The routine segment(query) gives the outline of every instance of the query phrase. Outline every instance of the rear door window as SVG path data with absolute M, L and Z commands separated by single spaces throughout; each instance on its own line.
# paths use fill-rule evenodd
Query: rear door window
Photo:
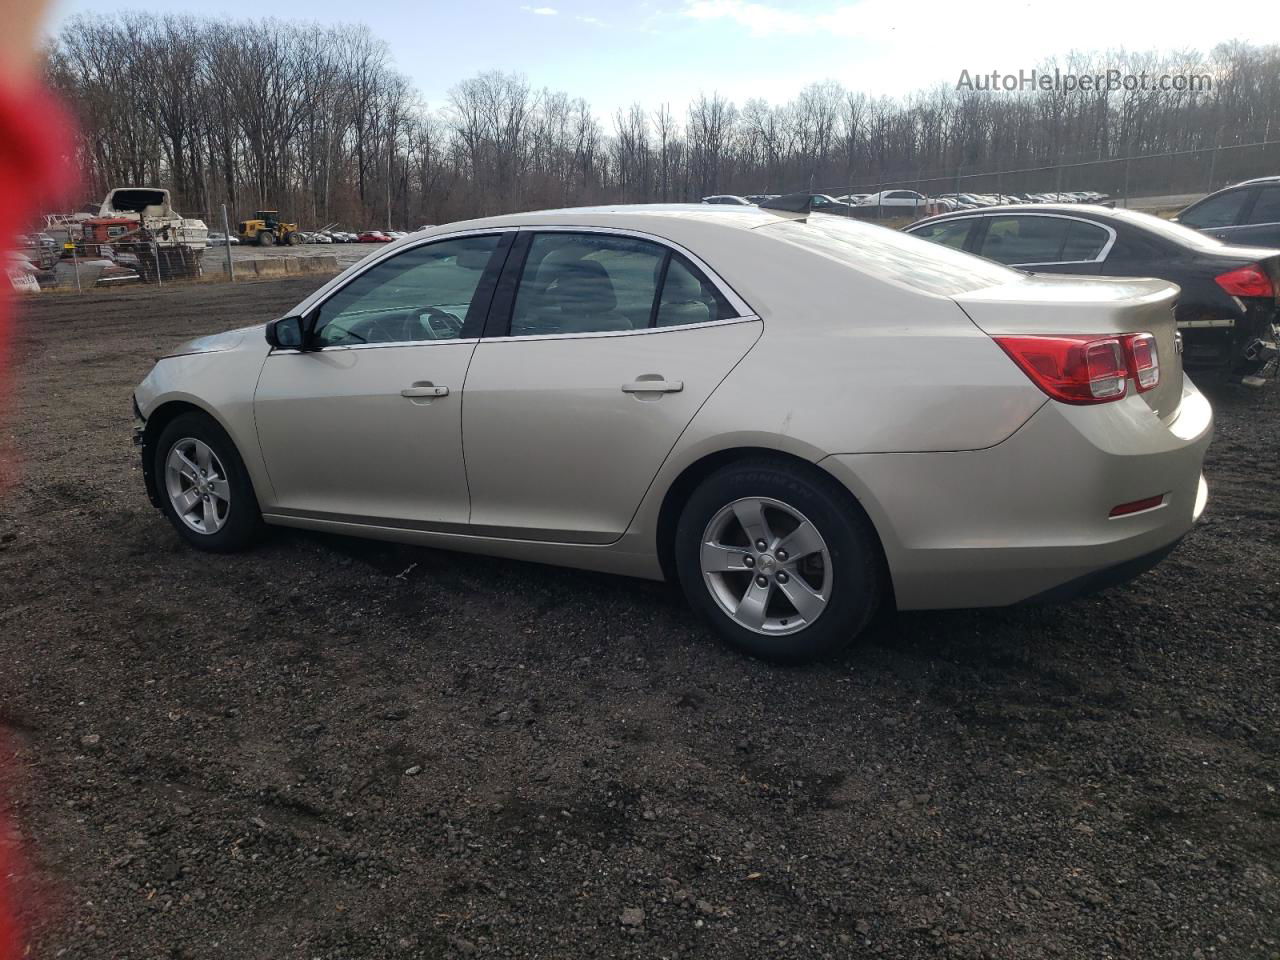
M 1072 221 L 1057 217 L 1031 216 L 991 217 L 981 251 L 983 256 L 1001 263 L 1011 265 L 1050 263 L 1062 261 L 1061 253 L 1066 239 L 1067 230 Z
M 1060 258 L 1062 262 L 1095 261 L 1106 247 L 1111 238 L 1110 232 L 1104 228 L 1095 224 L 1078 221 L 1068 221 L 1069 225 Z
M 610 234 L 547 232 L 532 237 L 516 292 L 510 328 L 510 336 L 543 336 L 630 331 L 706 322 L 733 317 L 737 314 L 717 287 L 683 257 L 652 241 Z

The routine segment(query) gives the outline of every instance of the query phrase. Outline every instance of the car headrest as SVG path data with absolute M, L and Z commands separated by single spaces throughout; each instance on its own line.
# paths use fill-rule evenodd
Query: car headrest
M 692 273 L 673 262 L 668 271 L 662 294 L 662 301 L 667 302 L 683 302 L 701 299 L 703 292 L 701 284 Z
M 588 260 L 577 260 L 557 265 L 554 295 L 553 299 L 558 301 L 561 311 L 589 313 L 615 310 L 616 306 L 616 296 L 608 273 L 599 262 Z

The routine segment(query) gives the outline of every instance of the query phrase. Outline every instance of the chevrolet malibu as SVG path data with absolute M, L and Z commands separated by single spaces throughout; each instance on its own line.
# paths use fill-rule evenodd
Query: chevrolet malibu
M 148 496 L 191 546 L 219 552 L 247 547 L 268 523 L 679 582 L 691 605 L 736 647 L 768 659 L 798 661 L 829 654 L 857 636 L 880 606 L 913 609 L 994 606 L 1070 596 L 1135 576 L 1169 552 L 1203 511 L 1208 492 L 1200 470 L 1213 427 L 1210 405 L 1183 373 L 1172 312 L 1178 288 L 1160 280 L 1030 275 L 919 239 L 842 217 L 746 207 L 691 205 L 599 208 L 528 213 L 440 226 L 408 236 L 349 269 L 276 321 L 195 340 L 157 362 L 134 395 Z

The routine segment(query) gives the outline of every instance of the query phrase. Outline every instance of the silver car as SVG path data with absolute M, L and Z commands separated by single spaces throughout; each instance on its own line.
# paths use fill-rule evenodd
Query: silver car
M 989 606 L 1064 597 L 1132 577 L 1171 550 L 1205 508 L 1207 489 L 1200 470 L 1212 430 L 1211 406 L 1182 372 L 1172 309 L 1178 288 L 1160 280 L 1032 276 L 928 242 L 842 217 L 713 205 L 615 207 L 527 213 L 434 227 L 384 248 L 331 281 L 277 321 L 195 340 L 157 363 L 134 395 L 147 491 L 184 539 L 207 551 L 244 548 L 270 523 L 678 582 L 691 603 L 730 642 L 756 655 L 793 662 L 827 654 L 852 640 L 882 605 L 913 609 Z

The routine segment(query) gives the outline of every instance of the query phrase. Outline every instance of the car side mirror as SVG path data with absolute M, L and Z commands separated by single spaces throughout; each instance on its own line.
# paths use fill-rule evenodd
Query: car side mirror
M 269 322 L 265 328 L 265 339 L 273 349 L 286 349 L 307 350 L 307 327 L 304 316 L 298 315 L 291 315 Z

